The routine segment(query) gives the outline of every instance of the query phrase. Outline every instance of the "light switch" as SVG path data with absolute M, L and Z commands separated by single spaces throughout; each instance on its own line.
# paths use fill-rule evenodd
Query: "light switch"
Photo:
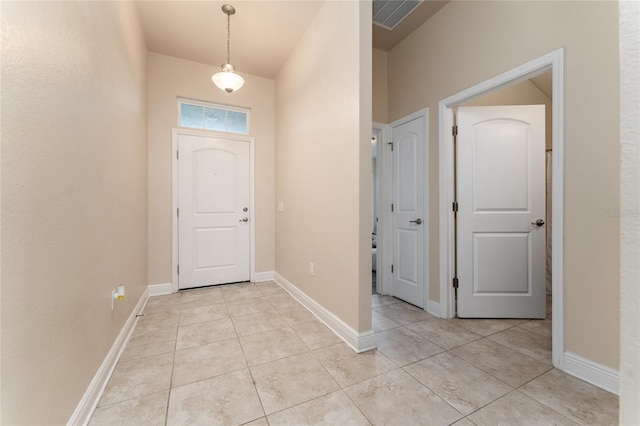
M 279 212 L 283 212 L 284 210 L 284 203 L 283 201 L 279 201 L 278 206 L 278 210 Z

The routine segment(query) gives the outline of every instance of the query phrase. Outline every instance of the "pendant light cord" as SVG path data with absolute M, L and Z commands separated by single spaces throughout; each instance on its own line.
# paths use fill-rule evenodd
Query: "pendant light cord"
M 231 63 L 230 62 L 230 13 L 227 13 L 227 27 L 228 31 L 227 50 L 227 64 Z

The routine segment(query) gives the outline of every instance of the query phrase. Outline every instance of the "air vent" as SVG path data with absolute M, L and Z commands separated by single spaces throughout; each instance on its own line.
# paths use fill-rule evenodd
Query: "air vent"
M 374 24 L 379 26 L 388 30 L 392 30 L 401 22 L 417 7 L 424 1 L 422 0 L 373 0 L 373 20 Z

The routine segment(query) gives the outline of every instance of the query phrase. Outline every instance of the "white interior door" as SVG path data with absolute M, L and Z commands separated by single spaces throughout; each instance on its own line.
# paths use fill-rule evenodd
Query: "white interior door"
M 250 142 L 217 138 L 212 136 L 178 134 L 178 191 L 179 289 L 226 283 L 246 281 L 250 279 L 250 182 Z
M 458 241 L 458 316 L 464 318 L 546 318 L 545 281 L 545 137 L 544 105 L 527 106 L 467 107 L 458 109 L 457 161 Z
M 424 307 L 426 264 L 425 248 L 426 242 L 426 228 L 427 224 L 425 207 L 426 187 L 425 173 L 426 163 L 426 142 L 425 115 L 420 116 L 407 120 L 400 120 L 392 124 L 393 158 L 393 244 L 393 296 L 420 307 Z

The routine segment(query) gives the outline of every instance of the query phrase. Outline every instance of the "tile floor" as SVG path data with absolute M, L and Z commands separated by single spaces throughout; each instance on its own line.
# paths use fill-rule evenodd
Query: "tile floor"
M 274 282 L 224 286 L 150 298 L 89 424 L 93 425 L 343 425 L 550 425 L 613 425 L 618 423 L 618 397 L 551 368 L 551 320 L 441 320 L 392 297 L 373 295 L 373 325 L 379 349 L 358 355 Z

